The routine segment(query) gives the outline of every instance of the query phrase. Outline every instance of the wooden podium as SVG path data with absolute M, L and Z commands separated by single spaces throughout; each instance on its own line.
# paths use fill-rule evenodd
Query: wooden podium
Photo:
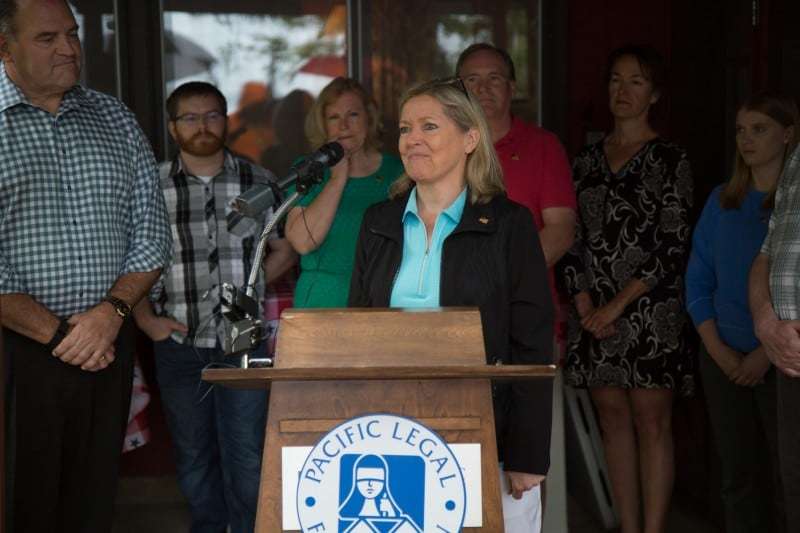
M 439 434 L 448 443 L 481 443 L 481 460 L 483 527 L 463 530 L 494 532 L 503 531 L 503 522 L 490 379 L 553 378 L 555 366 L 491 366 L 486 363 L 480 316 L 476 309 L 449 308 L 442 310 L 348 309 L 286 310 L 282 315 L 277 342 L 275 367 L 264 369 L 210 369 L 203 372 L 203 378 L 208 381 L 239 388 L 271 388 L 262 470 L 256 532 L 282 532 L 281 448 L 285 446 L 314 446 L 325 433 L 348 419 L 370 413 L 390 413 L 416 419 Z

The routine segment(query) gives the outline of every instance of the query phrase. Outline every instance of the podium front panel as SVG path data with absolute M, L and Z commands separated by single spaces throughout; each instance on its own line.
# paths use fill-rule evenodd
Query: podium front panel
M 262 469 L 262 481 L 256 530 L 260 532 L 281 532 L 282 513 L 281 449 L 285 446 L 313 446 L 327 433 L 346 420 L 374 413 L 388 413 L 415 419 L 437 432 L 448 444 L 463 443 L 481 443 L 481 469 L 483 508 L 483 528 L 464 528 L 464 531 L 503 531 L 502 512 L 490 383 L 486 380 L 446 380 L 405 382 L 388 381 L 296 382 L 273 384 Z

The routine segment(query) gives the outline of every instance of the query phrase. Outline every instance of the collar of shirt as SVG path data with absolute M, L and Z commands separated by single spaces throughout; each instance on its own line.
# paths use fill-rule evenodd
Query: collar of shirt
M 11 108 L 18 105 L 26 105 L 34 107 L 27 98 L 19 87 L 11 80 L 6 71 L 4 63 L 0 62 L 0 114 Z M 90 101 L 84 88 L 79 85 L 76 85 L 64 94 L 58 113 L 60 114 L 84 105 L 89 105 Z
M 239 176 L 239 167 L 236 159 L 230 151 L 226 147 L 222 170 L 217 173 L 215 177 L 225 172 L 229 172 L 232 175 Z M 174 176 L 180 173 L 190 178 L 199 182 L 202 180 L 184 169 L 182 158 L 178 154 L 175 158 L 170 172 L 170 176 Z
M 518 136 L 520 129 L 523 125 L 522 121 L 516 117 L 512 115 L 511 120 L 511 125 L 509 131 L 500 139 L 495 143 L 495 148 L 499 148 L 503 146 L 513 144 Z
M 780 181 L 782 182 L 791 180 L 793 181 L 800 178 L 800 145 L 798 145 L 786 159 L 783 171 L 783 175 Z
M 448 217 L 454 226 L 458 224 L 462 217 L 466 200 L 467 188 L 465 187 L 459 195 L 440 215 L 444 215 Z M 402 217 L 404 224 L 408 220 L 408 216 L 412 215 L 418 219 L 421 219 L 418 213 L 416 187 L 411 192 L 404 211 Z

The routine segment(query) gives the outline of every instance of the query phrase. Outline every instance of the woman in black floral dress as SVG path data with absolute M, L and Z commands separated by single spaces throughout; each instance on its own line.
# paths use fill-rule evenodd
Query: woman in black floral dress
M 690 166 L 683 149 L 660 138 L 648 123 L 649 108 L 658 101 L 661 89 L 661 57 L 651 48 L 627 46 L 612 53 L 608 73 L 610 108 L 615 120 L 614 130 L 605 139 L 582 150 L 573 163 L 580 217 L 575 246 L 565 258 L 566 285 L 574 301 L 565 374 L 568 385 L 589 388 L 599 414 L 614 497 L 624 532 L 640 532 L 640 499 L 644 510 L 644 532 L 663 532 L 674 477 L 673 448 L 670 422 L 673 394 L 689 394 L 692 389 L 692 366 L 684 335 L 687 322 L 683 301 L 683 282 L 690 232 L 686 211 L 691 207 L 692 183 Z

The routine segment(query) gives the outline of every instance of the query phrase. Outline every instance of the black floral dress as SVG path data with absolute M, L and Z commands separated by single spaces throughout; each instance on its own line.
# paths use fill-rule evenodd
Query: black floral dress
M 683 300 L 683 276 L 688 255 L 690 228 L 687 218 L 692 201 L 693 184 L 690 165 L 684 150 L 659 138 L 650 141 L 615 174 L 610 170 L 601 141 L 582 149 L 573 166 L 579 210 L 579 220 L 575 244 L 563 261 L 566 286 L 572 296 L 582 291 L 588 291 L 596 308 L 606 304 L 635 277 L 644 282 L 649 291 L 627 306 L 615 323 L 616 334 L 599 341 L 581 327 L 575 309 L 571 309 L 568 333 L 568 350 L 565 374 L 568 385 L 579 387 L 670 388 L 683 395 L 693 392 L 693 364 L 686 337 L 688 323 Z

